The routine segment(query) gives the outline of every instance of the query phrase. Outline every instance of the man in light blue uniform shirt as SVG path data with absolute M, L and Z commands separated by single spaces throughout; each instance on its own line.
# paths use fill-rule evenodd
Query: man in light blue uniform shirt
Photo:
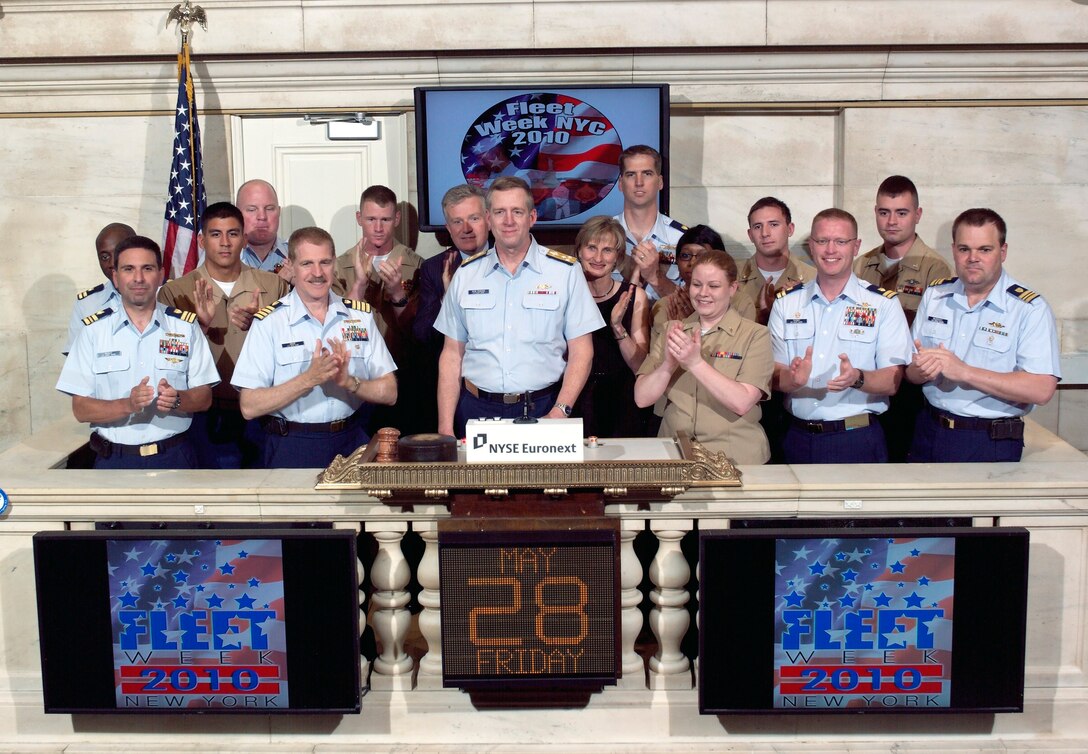
M 487 191 L 487 220 L 495 239 L 495 248 L 469 257 L 454 274 L 434 327 L 446 337 L 439 363 L 438 402 L 438 432 L 463 438 L 466 420 L 489 417 L 518 417 L 526 410 L 533 417 L 567 418 L 588 377 L 593 355 L 591 332 L 605 326 L 576 258 L 539 246 L 530 232 L 537 215 L 528 185 L 520 178 L 506 177 L 496 180 Z
M 196 468 L 196 459 L 187 434 L 194 413 L 206 410 L 211 403 L 212 387 L 220 381 L 211 352 L 194 314 L 156 303 L 156 292 L 163 276 L 160 248 L 153 240 L 135 235 L 116 244 L 113 278 L 120 297 L 115 311 L 111 306 L 87 317 L 61 372 L 56 389 L 72 396 L 73 413 L 78 421 L 92 424 L 91 448 L 96 452 L 95 468 L 134 469 Z
M 291 284 L 290 268 L 287 264 L 288 258 L 288 243 L 278 237 L 281 209 L 274 186 L 263 180 L 255 179 L 243 183 L 237 191 L 236 206 L 243 212 L 246 243 L 241 258 L 242 263 L 260 270 L 277 273 Z
M 676 261 L 677 245 L 681 236 L 688 227 L 660 212 L 658 208 L 659 195 L 663 187 L 663 162 L 659 151 L 645 145 L 635 145 L 623 150 L 619 160 L 620 173 L 618 185 L 624 198 L 624 210 L 614 217 L 624 229 L 627 255 L 622 263 L 625 269 L 614 271 L 613 276 L 619 279 L 624 276 L 632 281 L 643 284 L 651 303 L 674 292 L 681 281 Z
M 911 360 L 912 346 L 905 316 L 894 292 L 861 282 L 850 269 L 861 245 L 854 216 L 840 209 L 827 209 L 815 215 L 810 236 L 810 253 L 818 272 L 815 280 L 778 292 L 769 320 L 775 363 L 775 387 L 786 394 L 786 407 L 792 418 L 782 446 L 786 463 L 874 463 L 887 461 L 887 447 L 882 429 L 874 416 L 887 410 L 890 395 L 896 393 L 906 364 Z
M 918 351 L 907 371 L 908 380 L 922 385 L 928 407 L 919 414 L 909 460 L 920 462 L 1020 461 L 1023 448 L 1023 415 L 1052 398 L 1060 378 L 1060 355 L 1053 312 L 1041 296 L 1016 282 L 1002 268 L 1007 255 L 1006 224 L 994 210 L 979 208 L 963 211 L 953 224 L 953 255 L 957 277 L 932 283 L 923 296 L 912 328 Z
M 120 223 L 111 223 L 100 230 L 95 242 L 96 252 L 101 271 L 107 281 L 81 292 L 77 296 L 69 321 L 67 341 L 61 353 L 68 355 L 78 334 L 82 329 L 82 319 L 108 307 L 116 311 L 120 306 L 120 296 L 112 281 L 115 248 L 119 242 L 137 234 L 130 226 Z
M 370 404 L 392 405 L 396 401 L 397 385 L 394 373 L 396 367 L 376 327 L 369 304 L 333 296 L 329 291 L 335 276 L 334 242 L 327 232 L 318 228 L 302 228 L 291 234 L 288 251 L 297 282 L 294 291 L 257 313 L 235 367 L 232 384 L 240 390 L 240 409 L 246 419 L 259 418 L 266 434 L 264 467 L 325 468 L 337 454 L 347 456 L 369 440 L 364 428 Z

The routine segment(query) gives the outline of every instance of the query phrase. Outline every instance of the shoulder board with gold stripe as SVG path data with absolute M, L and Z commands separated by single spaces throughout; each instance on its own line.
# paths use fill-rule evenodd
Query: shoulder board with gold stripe
M 197 321 L 197 315 L 193 312 L 183 310 L 176 308 L 168 307 L 165 312 L 170 316 L 178 318 L 187 323 L 192 324 Z
M 930 283 L 928 287 L 933 287 L 953 283 L 957 281 L 959 277 L 948 277 L 935 280 Z
M 489 250 L 486 249 L 470 256 L 464 260 L 461 264 L 462 267 L 472 263 L 488 255 Z
M 82 300 L 87 297 L 93 294 L 98 293 L 104 290 L 105 284 L 99 284 L 99 285 L 83 291 L 77 294 L 77 300 Z
M 257 311 L 254 315 L 257 320 L 262 320 L 274 311 L 283 305 L 281 300 L 264 307 Z
M 781 298 L 789 294 L 802 288 L 805 283 L 798 283 L 790 287 L 779 290 L 776 294 L 776 298 Z
M 365 312 L 371 312 L 371 306 L 367 302 L 348 298 L 343 298 L 342 301 L 347 308 Z
M 1040 294 L 1025 288 L 1019 285 L 1013 284 L 1007 290 L 1008 293 L 1021 300 L 1027 303 L 1032 303 Z
M 888 290 L 875 284 L 870 284 L 867 288 L 868 291 L 876 293 L 888 299 L 892 299 L 898 296 L 897 292 L 893 290 Z
M 96 312 L 86 317 L 82 318 L 83 325 L 88 326 L 99 320 L 109 316 L 113 313 L 112 308 L 107 307 Z
M 547 249 L 546 256 L 569 265 L 573 265 L 578 262 L 577 258 L 573 256 L 555 250 Z
M 673 228 L 682 232 L 686 232 L 690 228 L 682 223 L 676 220 L 670 220 L 669 227 Z

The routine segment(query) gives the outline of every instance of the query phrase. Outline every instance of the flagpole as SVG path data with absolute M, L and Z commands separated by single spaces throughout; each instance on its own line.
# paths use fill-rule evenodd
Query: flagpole
M 173 7 L 168 15 L 166 26 L 176 23 L 180 32 L 181 42 L 177 60 L 178 96 L 174 123 L 175 129 L 163 231 L 163 259 L 166 278 L 179 277 L 195 269 L 201 262 L 197 238 L 205 200 L 201 159 L 195 87 L 192 78 L 190 36 L 194 23 L 198 23 L 207 31 L 207 15 L 203 8 L 192 4 L 191 0 L 185 0 Z

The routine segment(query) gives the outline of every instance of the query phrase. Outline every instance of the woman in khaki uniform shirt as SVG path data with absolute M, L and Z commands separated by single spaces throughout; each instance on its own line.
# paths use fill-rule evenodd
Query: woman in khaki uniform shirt
M 745 319 L 729 308 L 738 287 L 736 262 L 725 252 L 713 251 L 700 255 L 693 270 L 689 293 L 695 312 L 683 321 L 671 321 L 663 332 L 654 333 L 650 353 L 640 368 L 635 386 L 635 402 L 640 406 L 652 405 L 663 394 L 668 399 L 659 436 L 670 437 L 678 430 L 685 430 L 712 452 L 724 451 L 737 464 L 764 464 L 770 457 L 768 442 L 759 421 L 761 413 L 757 403 L 769 397 L 773 363 L 770 335 L 765 327 Z

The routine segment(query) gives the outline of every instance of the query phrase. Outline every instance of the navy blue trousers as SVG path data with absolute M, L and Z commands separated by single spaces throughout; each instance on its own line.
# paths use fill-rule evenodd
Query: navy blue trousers
M 797 464 L 887 463 L 888 459 L 887 447 L 883 431 L 876 417 L 872 415 L 869 426 L 837 432 L 810 433 L 791 422 L 783 438 L 783 451 L 786 463 Z
M 466 422 L 470 419 L 501 418 L 518 418 L 524 414 L 524 403 L 508 404 L 483 400 L 474 396 L 462 385 L 460 397 L 454 419 L 454 427 L 457 437 L 462 438 L 466 437 Z M 558 393 L 548 396 L 542 397 L 530 402 L 529 416 L 540 418 L 548 414 L 554 405 Z
M 908 458 L 909 462 L 1020 462 L 1024 445 L 1023 441 L 1011 438 L 996 440 L 990 438 L 988 429 L 953 429 L 942 427 L 938 419 L 927 407 L 918 414 L 913 441 Z

